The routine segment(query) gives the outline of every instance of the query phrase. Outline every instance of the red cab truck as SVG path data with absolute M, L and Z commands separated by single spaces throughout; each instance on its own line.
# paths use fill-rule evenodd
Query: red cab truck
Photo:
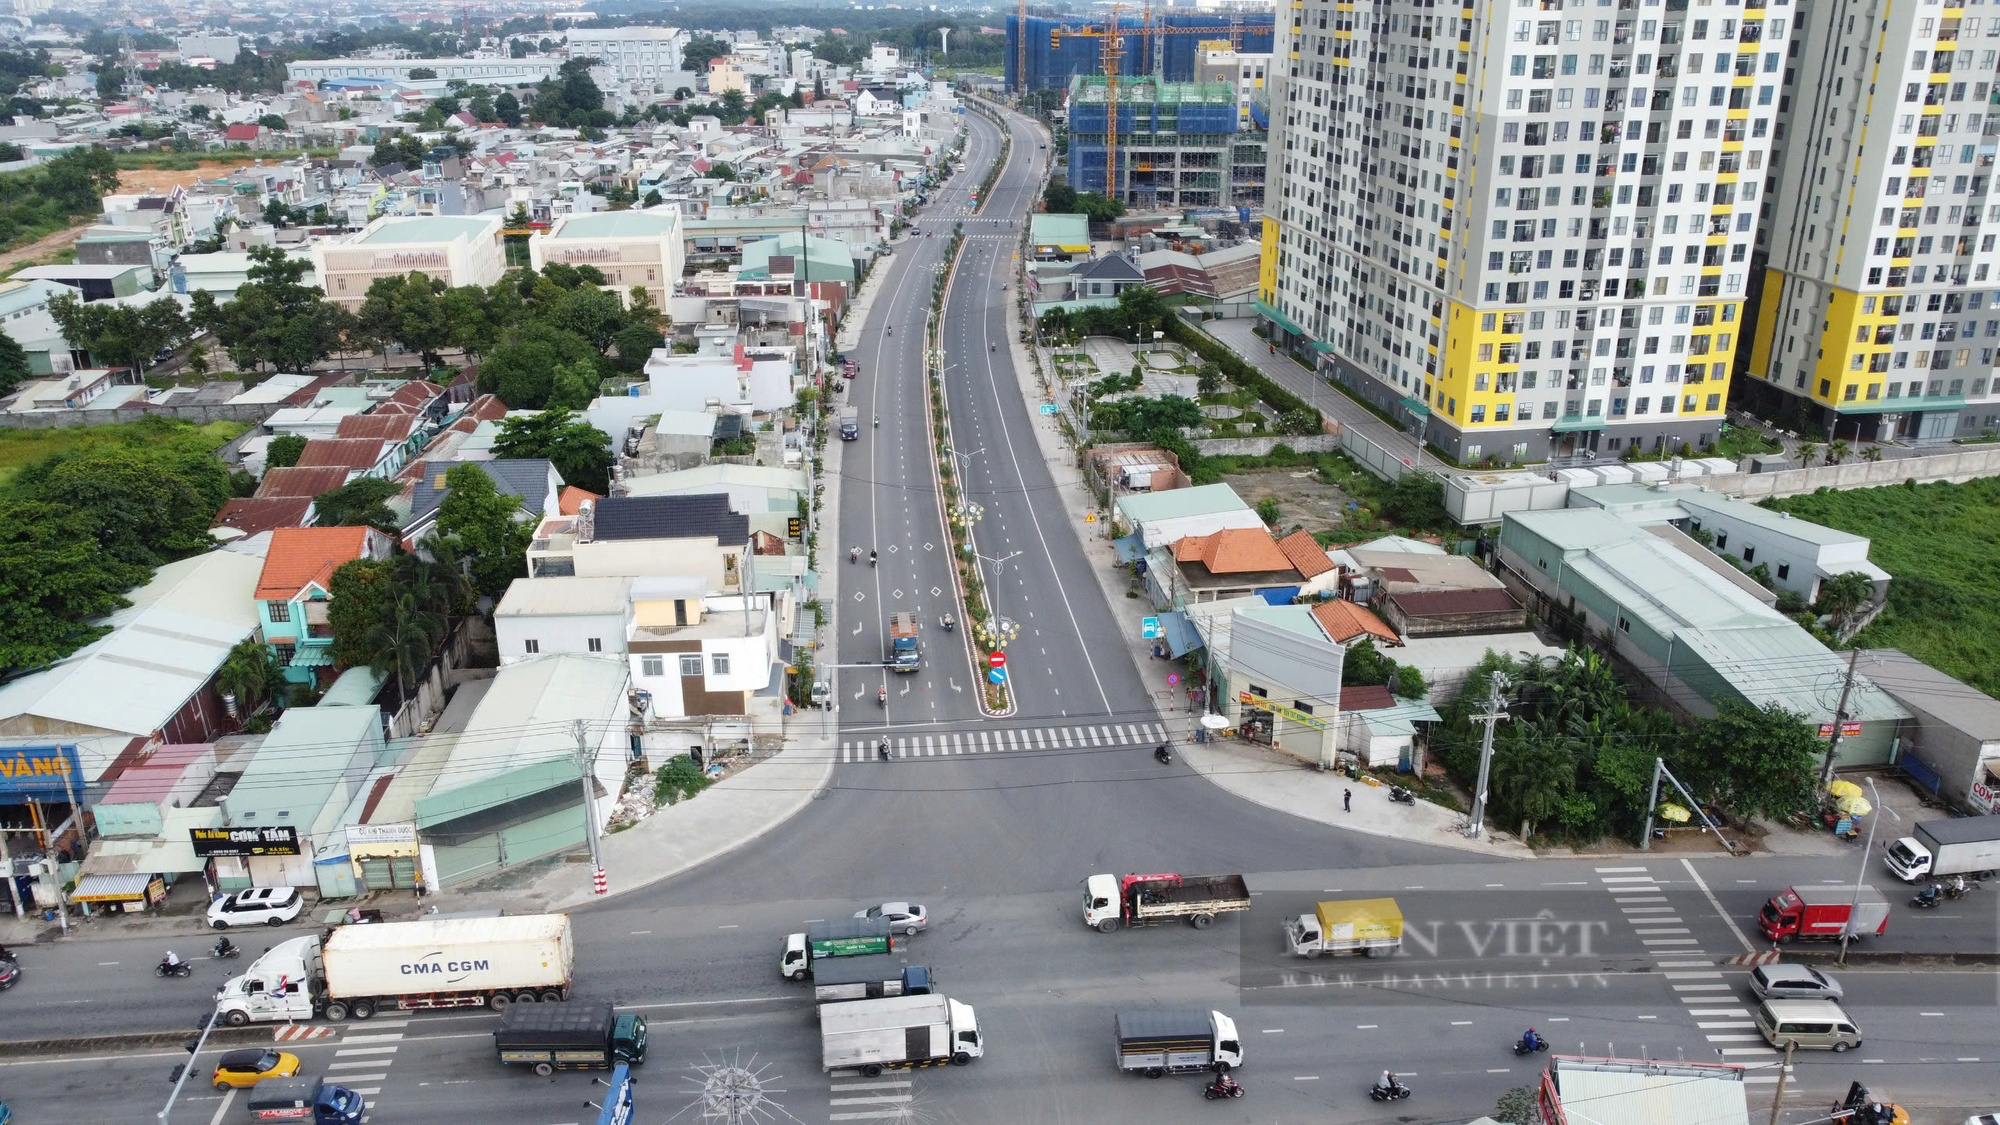
M 1824 885 L 1790 888 L 1771 898 L 1760 911 L 1757 924 L 1764 937 L 1775 942 L 1786 943 L 1796 940 L 1840 940 L 1844 933 L 1851 933 L 1855 939 L 1885 933 L 1889 909 L 1887 902 L 1872 887 L 1862 886 L 1858 904 L 1853 886 Z M 1851 932 L 1849 928 L 1850 913 L 1854 916 Z

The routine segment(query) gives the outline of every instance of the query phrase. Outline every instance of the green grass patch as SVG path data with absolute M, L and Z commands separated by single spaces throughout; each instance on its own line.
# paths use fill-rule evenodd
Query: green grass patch
M 1859 647 L 1894 647 L 1993 696 L 2000 696 L 2000 479 L 1981 479 L 1962 484 L 1939 483 L 1841 491 L 1823 490 L 1815 494 L 1767 503 L 1768 507 L 1871 539 L 1870 559 L 1892 573 L 1887 609 L 1855 639 Z
M 220 421 L 197 427 L 183 423 L 147 420 L 113 425 L 49 429 L 0 428 L 0 488 L 4 488 L 23 467 L 52 455 L 103 445 L 129 445 L 150 444 L 159 441 L 161 426 L 198 434 L 210 448 L 219 449 L 248 428 L 246 423 Z

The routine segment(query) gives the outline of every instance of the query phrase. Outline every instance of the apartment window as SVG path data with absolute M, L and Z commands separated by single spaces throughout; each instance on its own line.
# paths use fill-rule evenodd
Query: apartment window
M 1784 580 L 1789 577 L 1789 563 L 1781 563 L 1777 569 L 1776 577 L 1780 580 Z
M 289 603 L 284 601 L 271 601 L 266 603 L 267 615 L 269 620 L 274 623 L 285 623 L 291 621 L 290 607 Z
M 540 651 L 538 639 L 526 639 L 523 643 L 523 648 L 525 653 L 530 655 L 539 654 Z
M 647 677 L 659 677 L 664 675 L 664 658 L 659 655 L 642 655 L 641 660 L 641 675 Z
M 725 676 L 729 674 L 730 666 L 729 654 L 725 652 L 717 652 L 710 655 L 712 674 L 718 676 Z
M 679 659 L 680 675 L 685 678 L 698 678 L 702 676 L 703 670 L 703 663 L 700 655 L 696 654 L 682 655 Z
M 593 637 L 587 639 L 587 651 L 594 653 L 601 653 L 603 650 L 603 643 L 601 638 Z

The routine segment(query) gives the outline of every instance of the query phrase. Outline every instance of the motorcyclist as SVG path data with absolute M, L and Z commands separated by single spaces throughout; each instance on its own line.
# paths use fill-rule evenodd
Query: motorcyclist
M 1231 1097 L 1239 1085 L 1226 1072 L 1218 1072 L 1210 1085 L 1219 1097 Z
M 1959 897 L 1966 893 L 1968 888 L 1964 874 L 1953 876 L 1946 888 L 1946 892 L 1953 898 Z
M 1375 1089 L 1384 1093 L 1393 1093 L 1398 1087 L 1398 1082 L 1394 1074 L 1390 1070 L 1385 1069 L 1375 1083 Z
M 884 736 L 878 744 L 878 752 L 880 759 L 887 761 L 890 755 L 890 746 L 888 738 Z
M 886 705 L 887 694 L 886 687 L 880 687 L 878 690 L 878 703 Z
M 1539 1051 L 1542 1046 L 1542 1041 L 1535 1029 L 1529 1027 L 1521 1039 L 1522 1046 L 1529 1051 Z
M 1162 743 L 1155 748 L 1154 755 L 1157 760 L 1163 763 L 1167 763 L 1171 761 L 1171 754 L 1168 744 Z
M 217 942 L 213 948 L 216 956 L 225 958 L 235 952 L 237 948 L 225 934 Z
M 162 962 L 163 968 L 170 973 L 177 971 L 183 963 L 174 951 L 167 950 Z
M 878 552 L 871 548 L 869 555 L 871 566 L 876 565 L 878 560 Z
M 1927 903 L 1935 902 L 1939 898 L 1941 891 L 1940 887 L 1935 883 L 1929 883 L 1918 893 L 1917 898 Z
M 858 562 L 859 550 L 858 546 L 850 547 L 850 562 Z

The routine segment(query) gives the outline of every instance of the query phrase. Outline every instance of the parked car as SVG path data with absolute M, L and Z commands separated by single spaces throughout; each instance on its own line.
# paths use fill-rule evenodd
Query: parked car
M 267 1048 L 250 1048 L 230 1051 L 222 1056 L 214 1072 L 213 1085 L 218 1089 L 254 1087 L 258 1082 L 268 1078 L 288 1078 L 298 1074 L 301 1062 L 296 1055 Z
M 1762 999 L 1779 999 L 1841 1000 L 1844 994 L 1842 986 L 1835 980 L 1808 966 L 1782 963 L 1758 967 L 1750 975 L 1750 989 Z
M 283 925 L 295 919 L 303 909 L 303 899 L 294 887 L 259 887 L 239 891 L 218 898 L 212 903 L 207 915 L 207 922 L 216 929 L 263 924 L 273 926 Z
M 898 901 L 885 903 L 854 913 L 853 918 L 871 920 L 882 919 L 887 920 L 892 931 L 899 931 L 907 935 L 914 935 L 927 926 L 927 913 L 924 905 Z

